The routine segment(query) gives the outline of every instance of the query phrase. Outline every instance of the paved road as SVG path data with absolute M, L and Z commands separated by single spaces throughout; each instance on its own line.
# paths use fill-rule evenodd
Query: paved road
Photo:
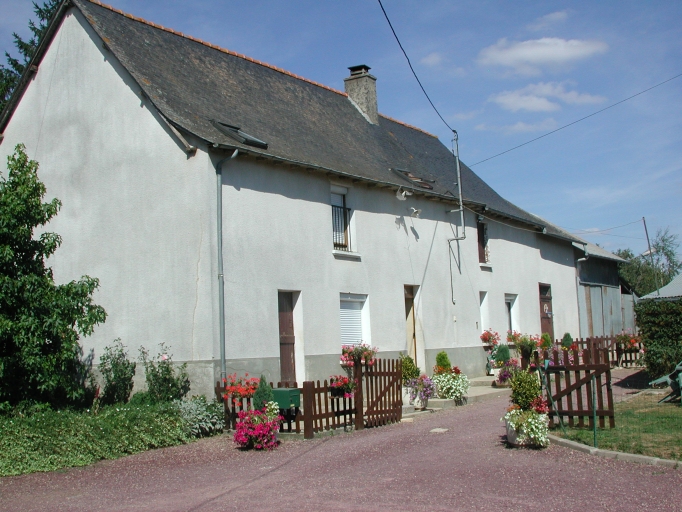
M 281 510 L 543 510 L 682 511 L 682 471 L 598 458 L 556 446 L 541 451 L 505 448 L 503 423 L 499 422 L 508 401 L 502 397 L 485 402 L 418 417 L 413 422 L 309 441 L 288 441 L 272 453 L 243 452 L 235 448 L 228 435 L 204 440 L 188 445 L 149 452 L 113 461 L 105 461 L 86 468 L 0 479 L 0 510 L 164 510 Z M 446 433 L 430 433 L 433 428 L 448 428 Z

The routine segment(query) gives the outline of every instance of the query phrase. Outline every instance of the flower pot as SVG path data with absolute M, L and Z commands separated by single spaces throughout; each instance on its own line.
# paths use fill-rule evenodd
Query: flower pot
M 518 447 L 527 444 L 526 442 L 522 443 L 519 443 L 518 440 L 519 433 L 505 420 L 506 431 L 507 435 L 507 441 L 510 446 Z
M 426 410 L 428 405 L 428 399 L 421 400 L 418 396 L 414 400 L 414 406 L 416 410 Z
M 411 388 L 407 387 L 408 386 L 403 386 L 402 389 L 402 399 L 403 405 L 408 405 L 406 404 L 412 405 L 413 401 L 410 397 Z
M 344 396 L 345 392 L 345 390 L 341 387 L 330 387 L 329 390 L 330 396 L 333 398 L 339 398 Z

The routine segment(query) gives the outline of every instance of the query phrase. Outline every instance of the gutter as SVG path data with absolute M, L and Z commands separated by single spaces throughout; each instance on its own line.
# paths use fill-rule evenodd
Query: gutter
M 225 324 L 224 285 L 223 254 L 222 213 L 223 215 L 222 198 L 222 167 L 225 162 L 233 160 L 238 154 L 239 150 L 235 148 L 231 156 L 222 159 L 216 163 L 217 191 L 217 252 L 218 272 L 217 276 L 218 280 L 219 296 L 219 330 L 220 328 L 219 341 L 221 367 L 220 382 L 227 377 L 226 368 Z

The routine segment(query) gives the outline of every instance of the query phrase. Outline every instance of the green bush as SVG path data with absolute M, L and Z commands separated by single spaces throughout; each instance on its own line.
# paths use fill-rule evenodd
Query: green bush
M 209 403 L 203 395 L 195 396 L 188 400 L 177 400 L 174 402 L 179 409 L 184 423 L 184 430 L 186 435 L 199 438 L 214 435 L 223 431 L 224 425 L 224 411 L 222 403 L 214 401 Z
M 573 343 L 573 339 L 570 333 L 566 332 L 563 336 L 561 342 L 561 346 L 566 349 L 569 349 Z
M 413 359 L 409 356 L 401 353 L 399 357 L 402 364 L 402 372 L 403 386 L 407 382 L 411 380 L 416 379 L 420 376 L 421 372 L 419 367 L 417 367 Z
M 143 347 L 140 348 L 140 361 L 144 364 L 147 388 L 150 398 L 153 403 L 157 403 L 184 398 L 190 390 L 190 382 L 186 371 L 187 365 L 186 363 L 176 368 L 172 362 L 172 355 L 167 351 L 164 343 L 160 343 L 160 353 L 153 359 L 150 358 L 147 350 Z
M 187 443 L 186 425 L 178 407 L 171 402 L 149 406 L 135 407 L 130 405 L 103 407 L 98 415 L 87 412 L 59 411 L 47 411 L 24 417 L 14 416 L 0 416 L 0 477 L 40 471 L 53 471 L 64 467 L 85 466 L 103 459 L 113 459 L 151 449 Z
M 445 368 L 450 369 L 452 365 L 451 364 L 448 354 L 444 351 L 440 351 L 436 356 L 436 366 L 443 368 Z
M 495 360 L 498 366 L 502 366 L 505 362 L 509 361 L 511 357 L 510 352 L 508 345 L 504 344 L 500 344 L 497 348 L 495 355 Z
M 682 299 L 675 300 L 642 300 L 635 304 L 636 320 L 645 350 L 644 361 L 650 376 L 654 378 L 670 373 L 676 365 L 682 361 Z
M 261 375 L 258 386 L 253 396 L 253 409 L 262 409 L 269 402 L 274 401 L 274 396 L 272 388 L 266 380 L 264 376 Z
M 541 343 L 540 348 L 544 350 L 548 350 L 552 348 L 553 342 L 553 341 L 549 333 L 544 332 L 546 333 L 542 333 L 541 338 Z
M 136 363 L 128 360 L 128 356 L 124 346 L 119 338 L 114 341 L 112 345 L 105 347 L 104 352 L 100 359 L 99 369 L 102 375 L 104 382 L 104 387 L 100 402 L 105 405 L 109 404 L 124 403 L 128 402 L 133 386 L 133 378 L 135 374 Z
M 541 394 L 541 386 L 537 374 L 526 371 L 520 371 L 513 373 L 510 382 L 512 391 L 511 396 L 511 402 L 524 410 L 530 409 L 531 402 Z

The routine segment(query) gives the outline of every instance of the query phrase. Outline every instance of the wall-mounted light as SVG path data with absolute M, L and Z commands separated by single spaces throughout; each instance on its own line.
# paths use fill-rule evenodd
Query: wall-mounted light
M 419 216 L 422 211 L 421 209 L 417 209 L 413 207 L 409 207 L 412 212 L 410 216 L 414 218 L 419 218 Z
M 396 193 L 396 198 L 401 201 L 405 201 L 407 196 L 409 196 L 413 195 L 413 193 L 407 190 L 402 190 L 402 187 L 399 187 L 398 191 Z

